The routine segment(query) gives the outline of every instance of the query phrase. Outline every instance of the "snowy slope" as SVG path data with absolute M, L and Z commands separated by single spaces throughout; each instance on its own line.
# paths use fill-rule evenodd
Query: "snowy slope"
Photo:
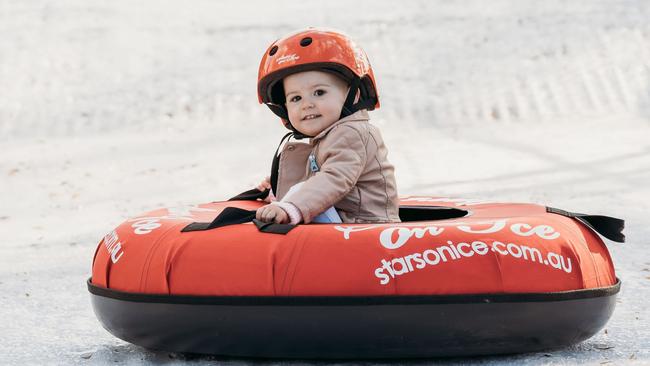
M 642 0 L 524 2 L 512 0 L 409 1 L 399 5 L 393 1 L 267 2 L 159 1 L 113 2 L 0 0 L 0 237 L 0 364 L 184 364 L 189 360 L 163 352 L 154 353 L 121 341 L 103 330 L 93 314 L 85 286 L 97 240 L 124 219 L 150 209 L 227 198 L 256 184 L 269 170 L 271 155 L 285 130 L 266 108 L 257 104 L 255 86 L 259 59 L 267 44 L 286 32 L 309 25 L 322 25 L 346 31 L 368 51 L 380 86 L 382 108 L 372 113 L 373 122 L 381 128 L 396 170 L 400 193 L 485 198 L 490 200 L 536 202 L 575 211 L 606 214 L 626 219 L 628 244 L 608 243 L 623 285 L 616 311 L 605 329 L 588 341 L 571 348 L 534 354 L 444 361 L 471 364 L 650 364 L 650 267 L 648 218 L 650 205 L 650 3 Z M 198 358 L 196 364 L 247 364 L 253 361 Z

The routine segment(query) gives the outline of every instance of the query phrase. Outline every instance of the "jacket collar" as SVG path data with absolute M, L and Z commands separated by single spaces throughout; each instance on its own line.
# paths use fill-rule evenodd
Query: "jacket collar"
M 360 110 L 356 112 L 335 122 L 331 125 L 322 131 L 316 136 L 311 138 L 312 143 L 324 137 L 335 127 L 339 125 L 347 122 L 358 121 L 369 121 L 369 115 L 367 110 Z

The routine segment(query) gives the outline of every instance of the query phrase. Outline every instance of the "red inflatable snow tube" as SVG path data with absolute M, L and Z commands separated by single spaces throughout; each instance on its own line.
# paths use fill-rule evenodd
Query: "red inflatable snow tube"
M 430 357 L 526 352 L 570 345 L 590 337 L 602 328 L 611 315 L 620 286 L 609 253 L 598 233 L 621 242 L 622 220 L 601 216 L 578 214 L 532 204 L 512 204 L 417 196 L 401 198 L 400 214 L 403 223 L 315 224 L 301 225 L 285 230 L 262 232 L 260 222 L 235 224 L 212 228 L 209 224 L 229 207 L 252 211 L 263 204 L 258 201 L 226 201 L 181 208 L 161 209 L 127 220 L 103 238 L 96 251 L 89 287 L 95 312 L 105 328 L 121 339 L 149 348 L 180 352 L 254 357 L 339 358 Z

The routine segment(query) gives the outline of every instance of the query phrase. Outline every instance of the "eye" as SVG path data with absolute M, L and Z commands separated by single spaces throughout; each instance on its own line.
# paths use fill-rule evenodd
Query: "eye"
M 314 95 L 318 96 L 322 96 L 322 95 L 326 94 L 326 91 L 322 89 L 318 89 L 314 91 Z
M 296 102 L 300 100 L 300 96 L 294 96 L 288 101 L 292 102 Z

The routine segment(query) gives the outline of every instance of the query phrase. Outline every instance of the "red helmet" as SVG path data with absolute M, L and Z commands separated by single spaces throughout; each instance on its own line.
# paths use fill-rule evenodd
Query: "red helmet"
M 295 32 L 272 43 L 263 56 L 259 67 L 258 80 L 258 94 L 259 102 L 267 105 L 275 113 L 287 122 L 284 91 L 281 81 L 284 77 L 297 72 L 317 70 L 333 73 L 347 81 L 351 85 L 350 94 L 342 112 L 342 117 L 355 112 L 360 109 L 372 110 L 380 106 L 374 75 L 366 53 L 353 41 L 345 35 L 336 31 L 311 28 Z M 360 94 L 360 99 L 358 103 L 352 104 L 358 87 Z

